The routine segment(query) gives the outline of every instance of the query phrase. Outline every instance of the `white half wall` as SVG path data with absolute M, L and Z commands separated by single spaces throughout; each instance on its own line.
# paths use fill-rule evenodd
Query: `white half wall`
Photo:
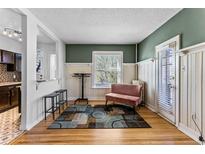
M 25 55 L 23 57 L 23 73 L 22 82 L 23 80 L 22 86 L 23 90 L 22 99 L 22 123 L 21 128 L 24 129 L 30 129 L 44 118 L 44 104 L 42 98 L 43 96 L 61 88 L 64 82 L 63 80 L 64 78 L 63 74 L 64 68 L 64 58 L 63 60 L 65 50 L 65 46 L 63 42 L 51 31 L 46 27 L 34 16 L 26 9 L 18 9 L 22 12 L 23 16 L 22 26 L 23 34 L 23 50 L 25 51 Z M 37 38 L 38 30 L 37 28 L 38 26 L 42 28 L 52 39 L 56 41 L 57 45 L 58 66 L 59 66 L 58 76 L 59 80 L 49 81 L 41 83 L 37 86 L 36 77 L 36 64 Z
M 92 64 L 90 63 L 66 63 L 65 66 L 66 87 L 68 90 L 68 98 L 72 100 L 78 98 L 80 95 L 81 97 L 81 84 L 78 78 L 76 78 L 72 77 L 73 73 L 79 73 L 77 72 L 86 73 L 91 73 L 92 71 Z M 105 94 L 110 92 L 110 89 L 108 88 L 92 88 L 92 78 L 90 77 L 85 79 L 85 96 L 89 98 L 90 99 L 105 99 Z M 136 64 L 132 63 L 124 63 L 123 66 L 123 83 L 130 84 L 132 80 L 136 79 Z
M 157 107 L 155 103 L 155 61 L 152 60 L 154 59 L 148 59 L 137 63 L 138 75 L 138 80 L 144 81 L 145 85 L 144 94 L 145 92 L 145 103 L 147 107 L 156 112 L 157 111 Z

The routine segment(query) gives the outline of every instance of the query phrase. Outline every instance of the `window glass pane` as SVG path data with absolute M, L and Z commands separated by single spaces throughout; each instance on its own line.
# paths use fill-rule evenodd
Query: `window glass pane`
M 95 66 L 94 67 L 95 69 L 93 73 L 94 73 L 94 86 L 97 87 L 111 87 L 109 86 L 113 83 L 120 83 L 121 81 L 121 73 L 122 59 L 122 55 L 120 54 L 101 54 L 95 53 L 94 60 L 95 60 L 94 62 Z
M 51 79 L 56 79 L 56 74 L 57 66 L 56 59 L 56 55 L 55 54 L 51 54 L 50 57 L 50 79 L 53 80 Z

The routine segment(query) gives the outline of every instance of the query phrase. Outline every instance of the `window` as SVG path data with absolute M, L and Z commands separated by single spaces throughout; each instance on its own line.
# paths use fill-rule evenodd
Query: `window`
M 111 84 L 116 83 L 121 83 L 122 81 L 122 70 L 123 56 L 123 52 L 121 51 L 93 51 L 92 59 L 93 63 L 93 88 L 110 88 Z
M 57 63 L 56 60 L 57 62 L 56 58 L 56 54 L 50 54 L 50 80 L 52 80 L 56 79 L 57 67 Z

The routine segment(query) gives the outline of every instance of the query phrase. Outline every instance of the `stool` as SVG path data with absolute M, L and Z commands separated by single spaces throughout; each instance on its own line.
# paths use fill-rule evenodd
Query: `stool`
M 61 89 L 56 91 L 55 92 L 59 94 L 59 100 L 57 104 L 62 105 L 64 105 L 66 102 L 68 106 L 67 97 L 67 89 Z M 65 95 L 64 96 L 64 94 L 65 94 Z M 64 106 L 63 107 L 64 109 Z
M 48 113 L 52 113 L 53 115 L 53 119 L 55 119 L 55 111 L 57 110 L 57 106 L 55 106 L 55 100 L 57 104 L 57 99 L 59 95 L 58 93 L 51 93 L 51 94 L 44 96 L 44 100 L 45 110 L 45 121 L 46 119 L 46 114 Z M 51 101 L 51 106 L 48 110 L 47 107 L 47 99 L 50 99 Z

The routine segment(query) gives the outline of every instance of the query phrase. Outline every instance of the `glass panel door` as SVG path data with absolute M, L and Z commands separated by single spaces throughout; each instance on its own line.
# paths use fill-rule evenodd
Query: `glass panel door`
M 175 106 L 176 98 L 175 93 L 176 95 L 175 84 L 175 43 L 173 43 L 166 46 L 165 46 L 158 51 L 158 105 L 159 113 L 164 116 L 168 119 L 174 123 L 175 123 Z

